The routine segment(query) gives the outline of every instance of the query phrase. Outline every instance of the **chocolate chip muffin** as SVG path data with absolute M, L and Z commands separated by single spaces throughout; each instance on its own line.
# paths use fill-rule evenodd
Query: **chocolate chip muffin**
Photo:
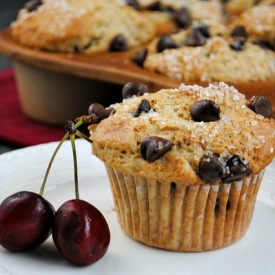
M 170 22 L 174 23 L 176 28 L 185 28 L 189 26 L 194 21 L 198 21 L 207 19 L 222 23 L 226 21 L 226 17 L 223 11 L 223 7 L 220 2 L 216 1 L 181 1 L 183 0 L 175 1 L 166 1 L 156 1 L 151 4 L 152 5 L 142 6 L 144 11 L 147 11 L 148 14 L 152 16 L 157 14 L 162 15 L 167 15 Z
M 237 17 L 230 23 L 231 27 L 242 26 L 245 28 L 247 33 L 251 40 L 255 42 L 255 43 L 259 43 L 266 47 L 271 48 L 274 52 L 275 48 L 275 1 L 269 3 L 264 2 L 252 8 L 248 9 L 242 13 Z
M 194 24 L 189 28 L 182 31 L 176 34 L 162 36 L 153 40 L 146 49 L 143 62 L 140 62 L 144 69 L 164 75 L 169 77 L 186 81 L 204 82 L 206 83 L 218 81 L 223 81 L 234 84 L 241 83 L 249 83 L 262 82 L 270 80 L 275 81 L 275 55 L 273 51 L 266 47 L 262 47 L 260 43 L 255 43 L 247 39 L 247 34 L 245 29 L 241 26 L 237 26 L 232 29 L 222 24 L 208 20 Z
M 176 251 L 206 251 L 228 246 L 241 238 L 248 229 L 253 213 L 257 194 L 265 168 L 275 156 L 275 121 L 271 118 L 271 103 L 266 97 L 254 97 L 249 101 L 233 87 L 221 82 L 217 84 L 211 84 L 204 88 L 197 85 L 182 85 L 176 89 L 164 89 L 154 93 L 143 92 L 141 96 L 132 96 L 106 110 L 91 106 L 91 116 L 95 123 L 89 127 L 93 154 L 105 163 L 110 181 L 119 223 L 124 231 L 134 239 L 150 246 Z
M 174 32 L 179 29 L 189 27 L 193 21 L 203 20 L 208 19 L 219 22 L 225 22 L 226 18 L 224 13 L 222 4 L 218 1 L 214 0 L 210 1 L 190 0 L 186 1 L 181 0 L 175 1 L 170 1 L 164 0 L 160 1 L 150 0 L 117 0 L 134 8 L 140 11 L 149 18 L 149 19 L 155 26 L 157 30 L 157 36 Z
M 151 40 L 156 34 L 155 26 L 151 23 L 147 16 L 127 5 L 124 5 L 115 0 L 102 1 L 102 0 L 93 1 L 85 0 L 40 0 L 28 2 L 20 12 L 17 19 L 11 26 L 11 35 L 17 41 L 25 45 L 45 50 L 60 52 L 84 52 L 89 53 L 103 51 L 123 51 L 138 46 Z

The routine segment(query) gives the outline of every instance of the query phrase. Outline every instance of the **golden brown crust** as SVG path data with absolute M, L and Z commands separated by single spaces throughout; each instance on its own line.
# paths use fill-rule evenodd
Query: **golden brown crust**
M 71 0 L 44 0 L 42 5 L 36 10 L 30 12 L 26 9 L 21 10 L 16 21 L 11 26 L 13 38 L 23 44 L 33 47 L 40 48 L 46 50 L 66 52 L 89 52 L 107 51 L 110 49 L 110 45 L 112 41 L 117 35 L 122 34 L 126 39 L 129 48 L 136 47 L 149 41 L 156 35 L 156 30 L 154 25 L 150 23 L 148 17 L 128 6 L 120 4 L 114 0 L 107 1 Z M 147 31 L 139 31 L 145 29 Z
M 190 22 L 193 21 L 211 20 L 216 22 L 223 23 L 226 21 L 226 17 L 224 14 L 222 6 L 219 1 L 197 1 L 199 0 L 191 1 L 181 1 L 183 0 L 175 1 L 159 1 L 161 6 L 162 6 L 162 10 L 158 11 L 147 11 L 146 8 L 148 5 L 153 4 L 155 0 L 151 1 L 139 1 L 144 9 L 143 13 L 148 16 L 157 28 L 158 32 L 156 33 L 159 35 L 171 33 L 180 28 L 175 21 L 171 13 L 166 10 L 171 9 L 175 11 L 178 11 L 184 7 L 188 12 L 190 16 Z
M 243 12 L 230 23 L 231 28 L 232 27 L 240 25 L 244 26 L 246 30 L 250 40 L 268 42 L 275 48 L 275 5 L 265 5 L 263 4 L 246 10 Z
M 272 161 L 275 153 L 275 123 L 273 119 L 268 119 L 256 114 L 248 107 L 249 101 L 234 88 L 222 83 L 217 84 L 210 84 L 206 89 L 197 85 L 191 86 L 182 85 L 177 89 L 167 89 L 151 94 L 146 94 L 140 97 L 134 97 L 125 101 L 121 104 L 117 104 L 113 106 L 116 110 L 115 114 L 97 124 L 90 127 L 93 153 L 109 166 L 123 172 L 137 176 L 155 179 L 161 182 L 174 182 L 189 185 L 203 183 L 198 174 L 198 165 L 203 156 L 208 153 L 216 153 L 225 158 L 236 154 L 246 161 L 255 174 L 261 171 Z M 142 158 L 140 154 L 140 144 L 143 139 L 152 136 L 159 136 L 170 141 L 175 145 L 165 155 L 155 161 L 150 163 Z M 190 109 L 195 102 L 204 99 L 214 100 L 219 106 L 221 111 L 219 120 L 214 122 L 196 122 L 191 118 Z M 150 102 L 151 106 L 149 113 L 143 113 L 138 117 L 132 118 L 140 102 L 144 97 Z
M 110 0 L 106 1 L 100 0 L 95 1 L 83 0 L 43 0 L 41 5 L 37 9 L 30 11 L 25 8 L 21 9 L 16 20 L 11 26 L 12 32 L 12 36 L 15 40 L 24 45 L 41 49 L 60 52 L 83 52 L 87 53 L 103 51 L 109 51 L 111 42 L 117 35 L 122 34 L 125 38 L 128 44 L 128 49 L 134 48 L 149 42 L 155 37 L 162 34 L 175 31 L 178 27 L 170 12 L 164 11 L 138 11 L 119 0 Z M 205 2 L 199 1 L 181 1 L 173 4 L 173 8 L 178 9 L 184 4 L 190 12 L 191 20 L 198 20 L 209 18 L 220 22 L 224 22 L 224 17 L 221 4 L 216 1 L 209 1 Z M 162 5 L 169 5 L 166 2 Z
M 273 51 L 261 47 L 249 41 L 245 42 L 240 49 L 231 48 L 234 42 L 232 37 L 230 37 L 230 29 L 222 25 L 216 24 L 213 28 L 211 37 L 206 40 L 205 44 L 196 46 L 186 46 L 186 41 L 189 34 L 192 30 L 192 28 L 185 30 L 171 36 L 174 41 L 180 46 L 175 49 L 166 49 L 159 53 L 156 46 L 159 40 L 158 38 L 154 39 L 148 46 L 148 53 L 143 65 L 144 69 L 165 75 L 171 78 L 180 79 L 184 81 L 204 82 L 223 81 L 230 83 L 242 83 L 261 82 L 275 79 L 275 55 Z M 209 21 L 205 21 L 205 25 L 211 26 Z

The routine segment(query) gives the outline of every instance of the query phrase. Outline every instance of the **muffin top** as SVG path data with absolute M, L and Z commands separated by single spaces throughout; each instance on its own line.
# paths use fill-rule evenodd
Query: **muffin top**
M 164 12 L 178 12 L 178 19 L 183 16 L 181 13 L 184 8 L 188 12 L 191 20 L 195 20 L 210 19 L 219 22 L 224 22 L 226 17 L 225 16 L 221 2 L 214 0 L 207 1 L 195 0 L 188 0 L 190 1 L 182 0 L 173 0 L 151 1 L 151 3 L 148 2 L 147 5 L 142 1 L 139 0 L 139 2 L 144 9 L 155 10 L 160 10 Z
M 120 4 L 115 0 L 104 1 L 100 0 L 93 1 L 87 0 L 38 0 L 28 2 L 20 11 L 16 20 L 11 26 L 11 35 L 17 41 L 25 45 L 42 49 L 60 52 L 84 52 L 89 53 L 103 51 L 121 51 L 136 47 L 151 40 L 156 34 L 156 29 L 147 16 L 127 5 Z M 147 31 L 140 31 L 141 29 Z
M 273 2 L 269 4 L 264 2 L 258 5 L 244 11 L 230 23 L 231 28 L 232 27 L 241 25 L 244 26 L 251 40 L 258 41 L 262 42 L 264 44 L 268 44 L 275 51 L 275 1 L 270 1 Z
M 240 179 L 259 172 L 271 162 L 275 153 L 275 123 L 271 116 L 271 106 L 269 100 L 264 97 L 254 97 L 248 100 L 232 86 L 221 82 L 205 87 L 181 84 L 178 89 L 164 89 L 154 93 L 144 93 L 141 97 L 134 96 L 111 106 L 115 111 L 108 117 L 89 127 L 91 136 L 93 153 L 107 165 L 120 171 L 138 176 L 155 179 L 161 182 L 174 182 L 187 185 L 210 183 L 227 182 Z
M 255 43 L 247 39 L 245 29 L 241 26 L 236 26 L 232 29 L 219 23 L 209 20 L 205 20 L 201 22 L 194 22 L 192 26 L 175 34 L 167 35 L 156 38 L 147 46 L 147 54 L 142 65 L 144 69 L 150 71 L 165 75 L 171 78 L 180 79 L 184 81 L 207 82 L 223 81 L 231 84 L 257 82 L 271 80 L 275 80 L 275 53 L 271 49 L 264 47 L 259 43 Z

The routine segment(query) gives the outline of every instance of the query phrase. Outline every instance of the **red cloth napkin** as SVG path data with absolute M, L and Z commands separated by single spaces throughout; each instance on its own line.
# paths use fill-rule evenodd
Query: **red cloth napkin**
M 61 140 L 65 133 L 64 127 L 60 126 L 51 126 L 40 123 L 33 121 L 25 116 L 21 111 L 17 93 L 15 81 L 13 71 L 12 69 L 8 69 L 0 72 L 0 140 L 14 145 L 19 147 L 23 147 L 28 146 L 55 141 Z

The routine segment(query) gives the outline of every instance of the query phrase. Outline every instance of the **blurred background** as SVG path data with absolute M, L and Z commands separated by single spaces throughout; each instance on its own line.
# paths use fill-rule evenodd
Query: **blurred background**
M 16 83 L 16 77 L 14 73 L 12 61 L 0 53 L 0 131 L 0 154 L 12 151 L 17 149 L 40 144 L 58 141 L 65 135 L 64 127 L 59 125 L 52 125 L 37 121 L 25 115 L 20 105 L 20 100 Z M 13 21 L 15 21 L 20 10 L 29 0 L 0 0 L 0 32 L 9 27 Z M 30 105 L 33 104 L 33 98 L 31 98 Z
M 9 26 L 12 21 L 16 19 L 17 14 L 21 7 L 23 7 L 24 3 L 28 1 L 24 0 L 0 0 L 0 30 L 1 30 Z M 0 54 L 0 70 L 2 70 L 10 67 L 11 65 L 11 61 Z
M 27 1 L 23 0 L 9 0 L 11 1 L 5 0 L 1 0 L 0 3 L 0 30 L 1 30 L 9 26 L 11 22 L 15 19 L 19 10 L 24 4 Z M 2 55 L 0 53 L 0 72 L 5 69 L 6 69 L 12 66 L 11 61 Z M 16 149 L 16 147 L 5 142 L 0 142 L 0 154 L 6 152 Z

